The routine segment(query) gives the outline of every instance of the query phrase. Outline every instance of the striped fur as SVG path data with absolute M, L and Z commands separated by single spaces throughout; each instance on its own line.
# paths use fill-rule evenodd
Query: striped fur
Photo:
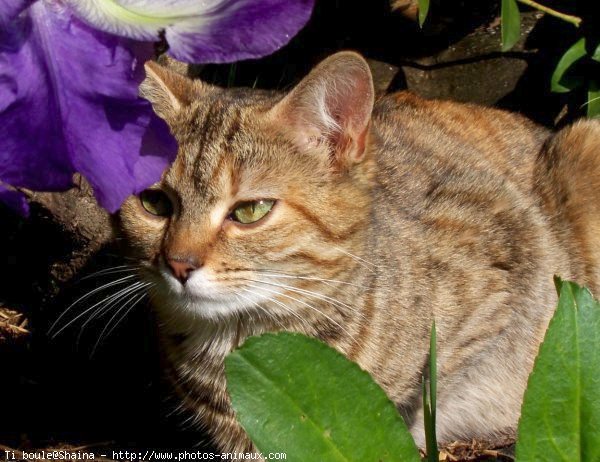
M 159 184 L 173 198 L 176 213 L 169 220 L 151 216 L 131 197 L 120 212 L 121 231 L 144 268 L 143 277 L 157 282 L 159 289 L 153 295 L 168 372 L 180 397 L 223 451 L 250 451 L 253 447 L 235 420 L 226 391 L 222 362 L 249 335 L 281 330 L 301 332 L 325 340 L 373 375 L 397 405 L 419 444 L 423 444 L 420 380 L 428 357 L 429 328 L 435 318 L 438 330 L 438 437 L 440 441 L 478 438 L 487 440 L 514 435 L 525 383 L 556 301 L 552 278 L 555 273 L 595 287 L 600 283 L 600 127 L 598 122 L 582 122 L 553 135 L 516 114 L 444 101 L 426 101 L 408 93 L 387 95 L 376 102 L 371 117 L 364 120 L 359 115 L 371 113 L 367 65 L 357 54 L 334 54 L 298 87 L 318 96 L 323 104 L 322 86 L 340 83 L 339 110 L 327 112 L 327 108 L 313 107 L 307 113 L 319 118 L 320 112 L 339 117 L 335 122 L 325 120 L 344 135 L 334 139 L 311 129 L 320 125 L 301 119 L 305 128 L 289 121 L 311 104 L 310 93 L 299 94 L 303 98 L 253 90 L 226 90 L 184 80 L 165 69 L 153 68 L 159 73 L 160 86 L 147 81 L 147 95 L 166 119 L 180 144 L 180 153 Z M 225 217 L 238 201 L 268 197 L 279 201 L 262 222 L 242 228 Z M 196 256 L 204 263 L 184 288 L 166 270 L 163 259 L 170 252 Z M 171 96 L 151 93 L 173 89 Z M 577 180 L 582 168 L 586 179 Z

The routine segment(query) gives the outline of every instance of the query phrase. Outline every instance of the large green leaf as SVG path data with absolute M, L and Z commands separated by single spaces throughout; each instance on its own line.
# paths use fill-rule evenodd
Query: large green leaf
M 317 462 L 342 461 L 372 462 L 381 461 L 394 461 L 419 462 L 419 454 L 410 434 L 392 402 L 366 372 L 334 350 L 318 340 L 297 334 L 279 333 L 249 338 L 242 347 L 230 354 L 225 361 L 228 389 L 238 420 L 261 452 L 287 452 L 287 461 Z
M 531 374 L 525 395 L 518 431 L 516 454 L 518 462 L 553 462 L 560 461 L 571 462 L 586 461 L 600 461 L 600 304 L 593 299 L 589 291 L 573 283 L 557 280 L 560 297 L 556 313 L 551 321 Z
M 583 77 L 569 74 L 568 72 L 573 66 L 577 62 L 587 55 L 585 38 L 581 38 L 564 53 L 556 67 L 551 78 L 551 91 L 559 93 L 565 93 L 570 91 L 579 86 L 583 83 Z
M 428 15 L 430 4 L 430 0 L 418 0 L 418 5 L 419 23 L 422 28 Z
M 501 24 L 502 46 L 502 51 L 508 51 L 517 43 L 520 37 L 520 12 L 516 0 L 502 0 L 501 7 Z

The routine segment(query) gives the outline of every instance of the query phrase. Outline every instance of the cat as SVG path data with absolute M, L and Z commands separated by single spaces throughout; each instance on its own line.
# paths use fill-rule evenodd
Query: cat
M 596 291 L 600 282 L 600 123 L 589 119 L 553 133 L 516 114 L 468 104 L 422 99 L 406 91 L 375 98 L 370 70 L 364 58 L 353 52 L 339 52 L 319 64 L 291 91 L 283 93 L 246 89 L 223 89 L 187 77 L 155 62 L 148 62 L 141 93 L 170 127 L 179 144 L 179 155 L 158 184 L 125 202 L 117 219 L 130 253 L 141 266 L 140 277 L 154 286 L 150 297 L 157 316 L 166 369 L 186 409 L 190 409 L 221 451 L 253 452 L 253 445 L 236 421 L 226 390 L 223 358 L 250 335 L 283 330 L 303 333 L 324 340 L 370 373 L 397 406 L 419 446 L 424 447 L 421 379 L 428 357 L 430 327 L 435 318 L 438 341 L 438 386 L 437 435 L 440 442 L 477 439 L 490 441 L 514 437 L 527 378 L 557 300 L 552 275 L 576 280 Z

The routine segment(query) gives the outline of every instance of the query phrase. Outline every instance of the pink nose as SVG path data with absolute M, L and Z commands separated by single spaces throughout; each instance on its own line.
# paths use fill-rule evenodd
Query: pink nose
M 183 284 L 188 280 L 191 274 L 194 270 L 198 269 L 200 265 L 197 264 L 193 259 L 185 258 L 167 258 L 167 263 L 173 275 Z

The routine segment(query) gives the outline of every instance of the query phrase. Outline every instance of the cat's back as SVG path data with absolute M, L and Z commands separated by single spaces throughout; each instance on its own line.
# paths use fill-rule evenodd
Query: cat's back
M 374 138 L 377 185 L 375 196 L 383 213 L 376 213 L 374 218 L 394 232 L 394 222 L 410 223 L 409 228 L 420 237 L 415 247 L 435 260 L 449 259 L 481 278 L 497 279 L 499 269 L 505 281 L 523 286 L 535 276 L 545 274 L 547 284 L 552 274 L 573 278 L 595 290 L 600 286 L 600 213 L 598 209 L 600 174 L 600 124 L 597 120 L 581 121 L 556 133 L 550 131 L 517 114 L 476 105 L 437 100 L 425 100 L 406 91 L 380 98 L 374 109 Z M 585 174 L 585 182 L 577 178 Z
M 425 100 L 406 92 L 386 96 L 376 104 L 374 112 L 374 156 L 376 185 L 374 189 L 374 200 L 378 203 L 372 219 L 388 232 L 382 237 L 390 236 L 390 246 L 398 245 L 391 238 L 401 232 L 406 235 L 404 242 L 413 241 L 411 260 L 425 259 L 421 266 L 429 267 L 432 261 L 442 262 L 436 267 L 456 266 L 463 269 L 460 278 L 480 277 L 489 273 L 495 279 L 499 270 L 503 277 L 522 275 L 517 269 L 529 261 L 541 262 L 552 237 L 534 191 L 536 160 L 549 132 L 518 115 L 473 105 L 434 100 Z
M 378 233 L 372 240 L 369 252 L 388 271 L 379 279 L 397 319 L 428 320 L 418 325 L 428 325 L 435 317 L 440 347 L 438 354 L 440 383 L 445 382 L 444 391 L 439 394 L 448 405 L 441 411 L 440 424 L 454 437 L 471 434 L 486 413 L 503 416 L 489 430 L 491 435 L 514 427 L 527 374 L 555 303 L 552 274 L 573 275 L 560 241 L 541 206 L 539 196 L 535 191 L 537 158 L 550 132 L 517 115 L 473 105 L 421 99 L 408 93 L 386 96 L 376 104 L 373 120 L 374 205 L 371 220 Z M 465 412 L 456 396 L 466 396 L 477 405 Z M 452 420 L 452 415 L 464 415 L 463 427 Z M 480 371 L 497 370 L 493 379 Z M 463 373 L 471 369 L 469 381 L 465 383 Z M 510 387 L 501 377 L 513 377 Z M 417 429 L 420 424 L 418 416 L 412 425 Z
M 378 161 L 383 166 L 392 166 L 401 163 L 418 171 L 424 169 L 432 173 L 452 175 L 457 173 L 468 172 L 474 175 L 479 173 L 486 177 L 493 175 L 502 181 L 510 181 L 525 192 L 531 191 L 533 184 L 533 172 L 537 155 L 541 147 L 550 134 L 548 130 L 517 114 L 476 105 L 442 100 L 427 100 L 405 91 L 385 96 L 376 103 L 373 117 L 379 144 L 382 148 L 378 155 Z
M 541 207 L 535 189 L 536 159 L 550 133 L 519 115 L 474 105 L 422 99 L 409 93 L 399 93 L 382 98 L 374 109 L 374 161 L 376 165 L 373 214 L 371 218 L 380 231 L 373 249 L 387 249 L 379 256 L 387 267 L 400 268 L 399 277 L 389 281 L 390 287 L 425 287 L 420 297 L 449 325 L 443 326 L 462 342 L 490 334 L 505 326 L 503 321 L 490 322 L 482 326 L 481 319 L 521 317 L 523 326 L 530 325 L 533 319 L 547 319 L 553 302 L 552 274 L 571 276 L 571 268 L 562 264 L 560 243 Z M 464 320 L 466 313 L 477 313 L 472 329 Z

